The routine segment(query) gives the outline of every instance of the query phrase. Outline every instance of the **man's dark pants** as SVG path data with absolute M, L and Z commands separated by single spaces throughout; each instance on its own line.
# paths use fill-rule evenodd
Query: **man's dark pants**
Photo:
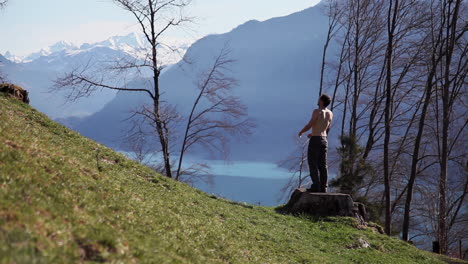
M 328 177 L 327 156 L 328 144 L 327 137 L 319 136 L 311 136 L 310 139 L 308 149 L 308 162 L 310 170 L 310 175 L 312 179 L 312 191 L 321 192 L 326 192 L 328 184 Z

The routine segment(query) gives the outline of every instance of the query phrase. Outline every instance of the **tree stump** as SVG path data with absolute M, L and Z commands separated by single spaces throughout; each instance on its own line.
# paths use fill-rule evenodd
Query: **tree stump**
M 338 193 L 317 193 L 307 192 L 304 188 L 294 190 L 289 201 L 282 209 L 283 212 L 294 214 L 308 214 L 316 216 L 327 216 L 350 217 L 356 217 L 361 224 L 367 223 L 367 213 L 364 204 L 354 202 L 350 195 Z

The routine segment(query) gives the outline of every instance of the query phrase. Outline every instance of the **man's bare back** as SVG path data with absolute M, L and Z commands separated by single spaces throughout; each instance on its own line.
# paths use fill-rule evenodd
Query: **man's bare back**
M 325 108 L 326 109 L 318 109 L 314 110 L 312 117 L 312 132 L 309 136 L 327 136 L 333 118 L 333 114 L 329 109 Z

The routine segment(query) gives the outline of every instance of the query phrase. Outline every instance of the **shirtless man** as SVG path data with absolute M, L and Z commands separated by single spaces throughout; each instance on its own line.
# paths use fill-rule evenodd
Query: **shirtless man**
M 310 139 L 308 147 L 308 162 L 310 170 L 310 174 L 312 181 L 312 187 L 307 191 L 316 192 L 320 192 L 327 193 L 328 179 L 327 156 L 328 142 L 327 137 L 333 117 L 333 113 L 326 107 L 330 104 L 331 100 L 329 96 L 323 93 L 318 102 L 319 108 L 314 110 L 311 119 L 308 123 L 299 133 L 299 137 L 312 128 L 312 133 L 308 135 Z

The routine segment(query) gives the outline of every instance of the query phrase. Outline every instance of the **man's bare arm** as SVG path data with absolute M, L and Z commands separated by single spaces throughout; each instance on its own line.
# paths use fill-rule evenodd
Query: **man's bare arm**
M 330 122 L 328 126 L 326 131 L 327 135 L 328 135 L 331 128 L 331 125 L 333 121 L 333 113 L 331 113 L 330 118 Z

